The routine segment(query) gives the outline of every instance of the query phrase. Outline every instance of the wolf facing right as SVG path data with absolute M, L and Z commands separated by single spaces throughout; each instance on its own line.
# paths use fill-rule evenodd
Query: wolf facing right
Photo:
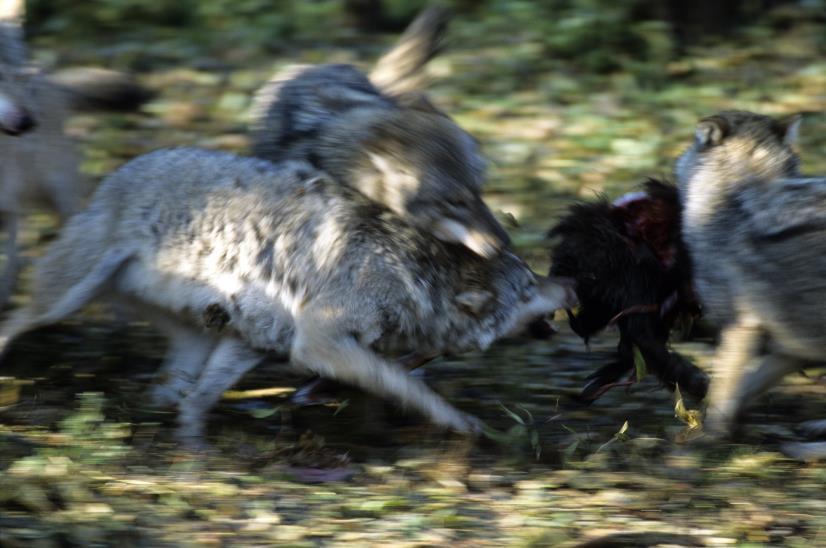
M 785 374 L 809 366 L 826 364 L 826 316 L 823 305 L 826 300 L 826 178 L 804 177 L 799 174 L 799 158 L 792 148 L 797 136 L 800 118 L 777 119 L 743 111 L 725 111 L 699 121 L 694 142 L 676 163 L 676 170 L 683 202 L 683 235 L 693 263 L 695 285 L 708 317 L 722 327 L 721 340 L 713 364 L 713 375 L 708 398 L 706 430 L 717 436 L 731 433 L 745 405 L 761 393 L 779 382 Z M 797 444 L 790 451 L 798 455 L 826 454 L 826 444 Z
M 445 241 L 461 244 L 483 257 L 491 257 L 507 245 L 509 237 L 480 197 L 486 164 L 476 141 L 444 113 L 435 107 L 421 89 L 423 66 L 441 49 L 447 18 L 446 11 L 434 7 L 426 10 L 410 25 L 394 48 L 380 59 L 368 77 L 352 65 L 336 64 L 291 66 L 281 70 L 257 92 L 252 109 L 252 128 L 253 154 L 269 160 L 302 159 L 329 173 L 335 180 L 356 190 L 421 229 Z
M 564 284 L 536 275 L 508 249 L 487 260 L 465 249 L 443 243 L 304 162 L 274 163 L 217 152 L 184 148 L 162 150 L 139 157 L 110 175 L 99 187 L 87 209 L 72 218 L 35 267 L 32 301 L 14 313 L 0 329 L 0 354 L 21 333 L 61 320 L 103 294 L 147 317 L 172 339 L 162 370 L 167 380 L 152 392 L 157 404 L 179 404 L 179 440 L 196 443 L 202 438 L 206 415 L 226 390 L 262 359 L 264 351 L 288 356 L 294 365 L 393 399 L 426 415 L 433 423 L 462 432 L 477 431 L 480 422 L 459 411 L 386 357 L 416 352 L 422 355 L 454 354 L 486 347 L 499 337 L 518 332 L 537 319 L 571 303 L 572 293 Z M 221 311 L 221 331 L 203 329 L 203 318 L 216 309 Z

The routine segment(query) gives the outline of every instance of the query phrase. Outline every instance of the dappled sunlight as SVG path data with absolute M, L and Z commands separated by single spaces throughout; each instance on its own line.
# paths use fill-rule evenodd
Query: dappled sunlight
M 799 421 L 826 417 L 826 385 L 821 368 L 788 376 L 781 386 L 753 403 L 737 442 L 702 445 L 701 402 L 675 397 L 651 376 L 615 387 L 589 406 L 577 398 L 588 376 L 615 358 L 616 333 L 612 328 L 585 344 L 569 330 L 563 313 L 556 317 L 558 332 L 548 341 L 505 340 L 483 353 L 438 359 L 416 373 L 451 404 L 485 421 L 485 435 L 475 438 L 446 433 L 417 414 L 345 386 L 306 408 L 289 401 L 308 376 L 273 357 L 243 378 L 210 413 L 207 450 L 185 452 L 174 440 L 175 412 L 151 407 L 147 395 L 167 341 L 146 324 L 130 321 L 103 307 L 92 307 L 71 320 L 21 337 L 0 369 L 0 544 L 13 546 L 226 544 L 231 545 L 572 546 L 824 545 L 826 463 L 800 463 L 781 454 L 782 443 L 804 439 Z M 796 1 L 727 33 L 710 34 L 678 46 L 665 20 L 635 21 L 622 7 L 581 0 L 565 8 L 524 2 L 458 3 L 447 49 L 428 66 L 433 101 L 479 141 L 489 164 L 484 199 L 510 233 L 516 250 L 536 269 L 548 273 L 547 231 L 575 201 L 634 191 L 647 177 L 671 177 L 674 160 L 692 141 L 697 119 L 726 108 L 750 109 L 774 116 L 805 112 L 798 145 L 804 173 L 826 173 L 826 22 Z M 254 92 L 277 70 L 294 63 L 340 62 L 368 67 L 398 35 L 358 31 L 338 1 L 288 3 L 204 1 L 190 14 L 135 3 L 97 0 L 102 12 L 80 5 L 74 13 L 45 10 L 32 28 L 32 52 L 46 67 L 87 64 L 132 71 L 158 95 L 138 112 L 75 115 L 65 129 L 83 151 L 82 172 L 97 181 L 133 157 L 161 147 L 189 145 L 249 154 L 248 112 Z M 27 209 L 20 239 L 26 267 L 12 306 L 29 302 L 30 263 L 55 238 L 60 223 L 54 213 Z M 336 268 L 346 248 L 332 244 L 340 229 L 332 217 L 318 227 L 312 254 L 320 271 Z M 695 340 L 674 342 L 673 349 L 708 371 L 713 357 L 713 337 L 703 332 Z M 174 276 L 192 277 L 200 266 L 167 257 Z M 230 296 L 241 282 L 234 277 L 209 290 Z M 283 291 L 285 308 L 299 309 L 304 296 Z M 402 4 L 387 1 L 391 20 Z M 275 251 L 299 244 L 279 239 Z

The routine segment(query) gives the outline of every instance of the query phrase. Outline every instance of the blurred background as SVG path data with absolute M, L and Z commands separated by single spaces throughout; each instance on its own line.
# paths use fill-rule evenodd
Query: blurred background
M 743 545 L 826 546 L 826 509 L 821 501 L 826 465 L 789 462 L 777 450 L 780 440 L 794 438 L 793 423 L 826 415 L 823 385 L 815 378 L 794 377 L 754 409 L 744 443 L 681 454 L 675 443 L 692 417 L 675 413 L 675 398 L 649 378 L 629 391 L 614 390 L 588 408 L 573 400 L 587 375 L 611 359 L 616 334 L 609 332 L 586 347 L 564 327 L 553 341 L 498 346 L 482 355 L 439 361 L 426 368 L 426 380 L 448 399 L 502 432 L 501 440 L 474 443 L 439 432 L 419 419 L 357 392 L 347 393 L 339 405 L 293 410 L 285 400 L 303 377 L 275 364 L 255 370 L 214 410 L 210 433 L 215 450 L 199 457 L 179 452 L 171 439 L 173 415 L 145 409 L 143 394 L 166 345 L 146 324 L 115 325 L 105 310 L 92 309 L 75 321 L 26 337 L 14 349 L 14 367 L 0 372 L 0 546 L 345 544 L 570 546 Z M 491 163 L 485 199 L 508 225 L 518 248 L 540 271 L 548 268 L 546 232 L 572 201 L 628 192 L 649 176 L 669 177 L 674 158 L 690 142 L 697 118 L 735 107 L 775 115 L 804 112 L 800 146 L 804 172 L 826 174 L 826 3 L 822 0 L 603 0 L 489 1 L 455 0 L 447 50 L 428 65 L 434 101 L 479 139 Z M 248 154 L 247 113 L 253 92 L 277 69 L 291 63 L 344 62 L 368 68 L 426 3 L 395 0 L 284 1 L 278 0 L 33 0 L 27 3 L 26 33 L 32 57 L 49 70 L 90 64 L 131 72 L 158 95 L 138 113 L 72 116 L 66 130 L 83 147 L 83 171 L 96 180 L 136 155 L 164 146 L 196 145 Z M 22 241 L 25 256 L 36 257 L 58 229 L 54 215 L 33 209 Z M 712 350 L 710 339 L 675 345 L 702 365 Z M 15 303 L 26 300 L 25 283 Z
M 429 66 L 436 101 L 481 141 L 493 165 L 487 196 L 494 208 L 504 209 L 542 235 L 568 196 L 589 197 L 596 192 L 621 193 L 646 176 L 670 174 L 672 159 L 681 151 L 697 118 L 718 110 L 737 107 L 772 114 L 824 111 L 826 2 L 818 0 L 700 0 L 692 2 L 639 0 L 561 0 L 530 2 L 489 0 L 449 2 L 456 15 L 450 28 L 448 49 Z M 161 95 L 145 111 L 151 115 L 138 121 L 118 120 L 122 125 L 86 128 L 88 171 L 100 176 L 124 160 L 149 148 L 184 143 L 246 151 L 246 113 L 252 93 L 279 67 L 290 63 L 348 62 L 367 68 L 426 3 L 388 0 L 307 1 L 225 0 L 183 1 L 93 0 L 77 4 L 68 0 L 36 0 L 28 3 L 27 30 L 38 58 L 47 65 L 99 64 L 136 72 Z M 803 146 L 823 147 L 822 116 L 813 114 L 804 121 Z M 817 171 L 818 155 L 808 154 L 804 164 Z M 126 130 L 126 138 L 110 139 L 110 131 Z

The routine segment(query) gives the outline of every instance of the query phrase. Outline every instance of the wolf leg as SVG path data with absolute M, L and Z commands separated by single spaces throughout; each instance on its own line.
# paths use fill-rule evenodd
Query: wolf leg
M 59 157 L 49 160 L 57 164 L 52 171 L 48 172 L 42 184 L 47 190 L 48 196 L 63 222 L 80 210 L 85 192 L 80 174 L 78 170 L 78 162 L 69 151 L 63 149 L 62 147 L 73 147 L 75 144 L 67 142 L 56 142 L 55 147 L 58 151 Z
M 479 420 L 457 410 L 429 388 L 420 380 L 412 377 L 401 367 L 385 360 L 359 344 L 351 334 L 341 333 L 337 324 L 329 328 L 329 322 L 306 314 L 296 324 L 296 333 L 291 354 L 291 361 L 323 376 L 352 384 L 374 394 L 395 399 L 404 406 L 414 408 L 428 417 L 436 424 L 462 432 L 478 432 L 482 426 Z
M 38 327 L 55 323 L 75 312 L 98 296 L 106 285 L 129 258 L 132 252 L 128 250 L 116 249 L 108 252 L 94 265 L 85 277 L 71 287 L 53 303 L 43 303 L 38 301 L 38 294 L 34 295 L 31 303 L 15 312 L 0 328 L 0 359 L 6 351 L 10 342 L 19 335 Z M 38 313 L 39 309 L 46 312 Z
M 336 397 L 335 392 L 341 388 L 341 385 L 335 381 L 317 376 L 297 389 L 290 399 L 291 403 L 300 406 L 304 406 L 324 404 L 335 401 Z M 400 357 L 394 361 L 408 371 L 412 371 L 435 359 L 438 355 L 428 354 L 423 354 L 415 352 Z
M 764 332 L 757 320 L 752 317 L 739 316 L 735 322 L 724 329 L 721 335 L 721 342 L 714 357 L 712 381 L 709 388 L 707 409 L 704 427 L 706 431 L 714 436 L 725 436 L 730 434 L 743 402 L 741 394 L 751 361 L 758 355 L 763 338 Z
M 169 346 L 164 361 L 159 370 L 156 379 L 156 384 L 150 389 L 149 394 L 153 405 L 160 407 L 173 406 L 179 403 L 196 382 L 210 355 L 216 347 L 217 342 L 214 336 L 208 334 L 170 318 L 153 318 L 152 323 L 162 331 L 169 339 Z
M 15 286 L 21 265 L 17 247 L 18 215 L 13 212 L 8 211 L 0 213 L 0 226 L 5 227 L 6 231 L 6 238 L 4 249 L 5 265 L 0 280 L 0 310 L 5 305 L 12 294 Z
M 206 414 L 220 399 L 224 391 L 230 388 L 246 373 L 262 361 L 263 356 L 238 339 L 226 337 L 220 340 L 208 358 L 201 374 L 188 394 L 181 401 L 179 409 L 179 427 L 176 433 L 178 440 L 187 445 L 196 445 L 201 443 L 205 427 Z
M 806 366 L 807 362 L 779 354 L 769 354 L 761 359 L 759 365 L 744 376 L 739 390 L 736 395 L 737 401 L 737 408 L 741 408 L 776 384 L 787 374 L 800 370 Z

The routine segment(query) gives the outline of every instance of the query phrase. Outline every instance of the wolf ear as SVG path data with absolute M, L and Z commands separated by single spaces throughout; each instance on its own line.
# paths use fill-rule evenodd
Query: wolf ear
M 488 306 L 495 297 L 492 292 L 484 290 L 470 290 L 459 294 L 455 298 L 456 302 L 460 309 L 474 316 L 479 316 Z
M 795 114 L 780 119 L 775 122 L 778 135 L 782 138 L 784 144 L 791 146 L 797 142 L 799 135 L 800 126 L 802 121 L 802 116 L 799 114 Z
M 416 91 L 410 91 L 393 96 L 399 106 L 413 110 L 430 114 L 434 114 L 449 118 L 449 116 L 435 105 L 424 92 Z
M 719 145 L 729 132 L 730 128 L 728 122 L 724 119 L 718 116 L 712 116 L 701 120 L 698 124 L 695 131 L 695 136 L 698 144 L 703 147 L 707 147 Z

